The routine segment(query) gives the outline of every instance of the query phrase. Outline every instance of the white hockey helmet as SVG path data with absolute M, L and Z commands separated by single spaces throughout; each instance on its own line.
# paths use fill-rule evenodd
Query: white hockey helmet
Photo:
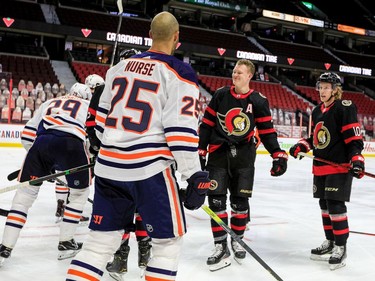
M 91 89 L 95 89 L 97 86 L 104 85 L 105 82 L 103 78 L 100 76 L 96 74 L 90 74 L 92 75 L 88 75 L 85 80 L 85 85 L 86 85 Z
M 76 82 L 71 88 L 69 93 L 72 95 L 79 97 L 86 100 L 91 100 L 92 94 L 90 89 L 87 85 L 80 83 Z

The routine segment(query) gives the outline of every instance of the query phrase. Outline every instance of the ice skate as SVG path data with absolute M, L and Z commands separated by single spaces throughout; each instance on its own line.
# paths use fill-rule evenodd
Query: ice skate
M 128 270 L 127 264 L 128 260 L 128 256 L 130 251 L 130 247 L 129 247 L 127 242 L 124 242 L 116 252 L 114 255 L 113 261 L 108 263 L 106 267 L 107 270 L 110 276 L 114 279 L 118 281 L 122 281 L 123 280 L 123 276 Z
M 242 264 L 243 258 L 244 260 L 246 256 L 246 252 L 242 246 L 236 241 L 232 239 L 231 244 L 232 250 L 234 254 L 234 259 L 240 264 Z
M 335 244 L 331 257 L 330 255 L 329 262 L 330 270 L 335 270 L 339 268 L 344 267 L 346 264 L 346 259 L 347 255 L 346 246 L 336 246 Z
M 325 240 L 322 244 L 322 245 L 316 248 L 311 250 L 311 254 L 310 258 L 311 260 L 322 261 L 328 261 L 333 250 L 334 246 L 334 241 L 329 240 Z
M 82 247 L 82 243 L 78 243 L 73 239 L 72 239 L 68 241 L 60 241 L 58 245 L 59 254 L 58 255 L 58 260 L 62 260 L 73 257 L 80 251 Z
M 6 258 L 7 260 L 11 255 L 11 253 L 12 249 L 5 246 L 1 244 L 0 245 L 0 265 L 1 267 L 4 262 Z
M 89 223 L 89 219 L 90 221 L 89 217 L 83 216 L 81 216 L 79 223 L 81 226 L 88 225 Z
M 58 200 L 57 201 L 57 207 L 55 215 L 56 217 L 56 223 L 62 222 L 60 221 L 62 220 L 64 213 L 65 207 L 64 200 L 60 199 Z
M 138 244 L 138 267 L 141 268 L 145 268 L 147 265 L 150 259 L 151 249 L 151 240 L 152 239 L 148 238 L 145 240 L 139 241 Z
M 230 252 L 226 242 L 222 243 L 219 243 L 215 244 L 215 249 L 213 254 L 208 258 L 206 263 L 209 267 L 209 271 L 214 271 L 230 266 L 231 262 L 229 256 L 230 258 Z
M 146 267 L 150 259 L 151 253 L 151 240 L 152 239 L 148 238 L 145 240 L 139 241 L 138 244 L 138 266 L 140 269 L 141 270 L 140 275 L 141 279 L 144 276 Z

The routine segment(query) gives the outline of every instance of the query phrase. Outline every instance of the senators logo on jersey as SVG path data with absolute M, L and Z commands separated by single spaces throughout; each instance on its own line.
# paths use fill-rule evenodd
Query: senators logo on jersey
M 217 113 L 217 117 L 222 128 L 224 132 L 225 132 L 229 135 L 228 136 L 232 135 L 237 136 L 241 136 L 247 134 L 249 130 L 250 126 L 250 121 L 247 115 L 242 112 L 242 108 L 234 108 L 230 110 L 224 115 L 219 113 Z
M 313 140 L 313 144 L 316 149 L 323 149 L 327 147 L 329 145 L 331 138 L 330 134 L 327 128 L 327 127 L 324 126 L 324 122 L 319 122 L 315 127 L 314 131 Z

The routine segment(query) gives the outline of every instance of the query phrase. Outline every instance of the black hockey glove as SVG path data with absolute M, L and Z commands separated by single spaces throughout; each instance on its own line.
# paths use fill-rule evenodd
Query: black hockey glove
M 354 177 L 360 179 L 364 176 L 365 166 L 365 161 L 364 157 L 360 154 L 356 155 L 354 155 L 351 160 L 351 166 L 350 171 Z
M 288 157 L 287 153 L 283 150 L 281 151 L 275 152 L 272 154 L 273 162 L 271 170 L 270 169 L 271 176 L 280 176 L 284 174 L 286 172 L 287 168 L 287 163 Z
M 308 142 L 306 140 L 302 139 L 300 141 L 289 149 L 289 154 L 293 157 L 300 160 L 304 157 L 297 154 L 300 152 L 302 152 L 306 153 L 310 150 L 310 146 Z
M 207 160 L 206 156 L 208 152 L 206 151 L 208 150 L 198 149 L 199 158 L 200 160 L 201 170 L 204 171 L 206 170 L 206 160 Z
M 201 207 L 205 200 L 206 195 L 209 189 L 210 185 L 209 173 L 205 171 L 199 171 L 195 173 L 187 180 L 188 184 L 186 191 L 186 196 L 184 204 L 185 207 L 190 210 L 195 210 Z

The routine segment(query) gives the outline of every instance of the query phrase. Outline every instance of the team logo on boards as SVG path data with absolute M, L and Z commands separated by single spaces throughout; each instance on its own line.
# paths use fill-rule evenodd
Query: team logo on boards
M 250 121 L 248 116 L 242 112 L 242 108 L 234 108 L 230 110 L 224 115 L 219 113 L 217 113 L 217 117 L 222 128 L 224 132 L 226 132 L 228 136 L 232 135 L 237 136 L 241 136 L 247 134 L 249 131 L 250 125 Z

